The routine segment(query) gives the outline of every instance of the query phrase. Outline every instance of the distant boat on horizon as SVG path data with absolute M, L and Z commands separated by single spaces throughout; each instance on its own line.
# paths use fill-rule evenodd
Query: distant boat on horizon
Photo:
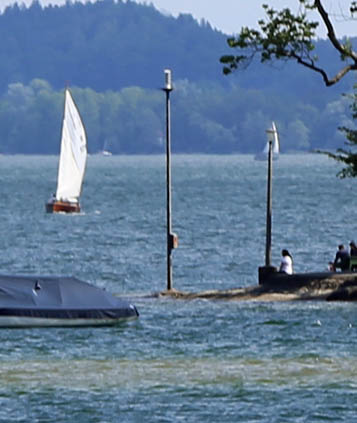
M 112 156 L 112 153 L 111 152 L 107 150 L 103 150 L 101 154 L 105 156 Z
M 280 143 L 278 134 L 275 123 L 273 122 L 272 121 L 272 126 L 270 129 L 266 130 L 267 136 L 268 139 L 264 148 L 262 152 L 256 154 L 255 156 L 255 160 L 267 160 L 269 151 L 269 143 L 271 140 L 272 144 L 272 148 L 273 160 L 277 160 L 279 158 L 280 150 Z
M 106 139 L 104 143 L 102 151 L 100 153 L 101 155 L 108 156 L 112 156 L 112 152 L 110 150 L 110 141 L 109 143 L 107 139 Z
M 86 132 L 81 117 L 72 97 L 70 90 L 66 88 L 65 92 L 64 113 L 62 125 L 61 142 L 56 193 L 52 197 L 46 204 L 46 212 L 51 213 L 61 212 L 68 213 L 77 213 L 81 211 L 80 206 L 79 199 L 81 192 L 83 180 L 85 172 L 87 157 L 87 141 Z

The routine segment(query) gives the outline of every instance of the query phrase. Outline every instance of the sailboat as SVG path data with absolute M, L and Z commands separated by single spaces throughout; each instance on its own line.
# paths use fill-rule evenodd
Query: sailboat
M 105 140 L 104 144 L 103 149 L 101 152 L 102 155 L 105 156 L 112 156 L 112 153 L 109 148 L 109 144 L 108 140 Z
M 273 121 L 271 129 L 266 130 L 267 135 L 268 139 L 264 149 L 263 151 L 255 155 L 255 160 L 267 160 L 268 156 L 269 148 L 269 144 L 270 140 L 272 142 L 272 146 L 273 160 L 277 160 L 279 156 L 280 150 L 280 145 L 279 138 L 275 123 Z
M 87 141 L 86 132 L 81 117 L 72 97 L 70 90 L 66 88 L 65 92 L 64 113 L 62 125 L 60 155 L 58 171 L 57 188 L 56 192 L 46 204 L 46 211 L 50 213 L 60 212 L 69 213 L 76 213 L 80 212 L 80 207 L 79 200 L 85 171 L 87 156 Z

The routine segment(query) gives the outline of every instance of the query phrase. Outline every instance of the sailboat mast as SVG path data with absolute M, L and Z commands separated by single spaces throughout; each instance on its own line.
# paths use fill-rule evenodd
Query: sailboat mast
M 60 131 L 61 136 L 60 141 L 60 148 L 58 165 L 57 176 L 57 183 L 56 192 L 55 194 L 56 200 L 60 200 L 59 189 L 59 183 L 61 176 L 61 159 L 63 154 L 63 144 L 64 128 L 65 122 L 66 108 L 68 92 L 69 92 L 68 87 L 66 87 L 64 91 L 63 113 L 62 116 L 61 133 Z

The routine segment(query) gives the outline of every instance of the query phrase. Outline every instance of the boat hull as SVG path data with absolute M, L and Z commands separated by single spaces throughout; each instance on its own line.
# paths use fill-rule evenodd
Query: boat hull
M 78 213 L 81 211 L 79 202 L 72 202 L 62 201 L 54 200 L 56 201 L 51 201 L 47 203 L 46 204 L 46 212 L 49 213 Z
M 103 289 L 97 287 L 73 277 L 45 276 L 0 275 L 0 328 L 41 327 L 72 327 L 95 326 L 112 326 L 125 321 L 129 321 L 138 318 L 139 314 L 135 306 L 127 301 L 111 294 Z
M 66 319 L 60 318 L 23 317 L 21 316 L 0 316 L 0 328 L 18 328 L 61 327 L 88 327 L 113 326 L 136 319 L 139 315 L 132 315 L 134 316 L 103 319 L 79 318 Z

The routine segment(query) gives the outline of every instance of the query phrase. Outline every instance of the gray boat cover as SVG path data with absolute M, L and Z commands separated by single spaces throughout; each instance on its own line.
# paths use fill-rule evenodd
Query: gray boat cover
M 0 316 L 12 316 L 68 319 L 116 319 L 137 317 L 138 313 L 135 307 L 127 302 L 101 289 L 73 277 L 29 276 L 0 275 Z

